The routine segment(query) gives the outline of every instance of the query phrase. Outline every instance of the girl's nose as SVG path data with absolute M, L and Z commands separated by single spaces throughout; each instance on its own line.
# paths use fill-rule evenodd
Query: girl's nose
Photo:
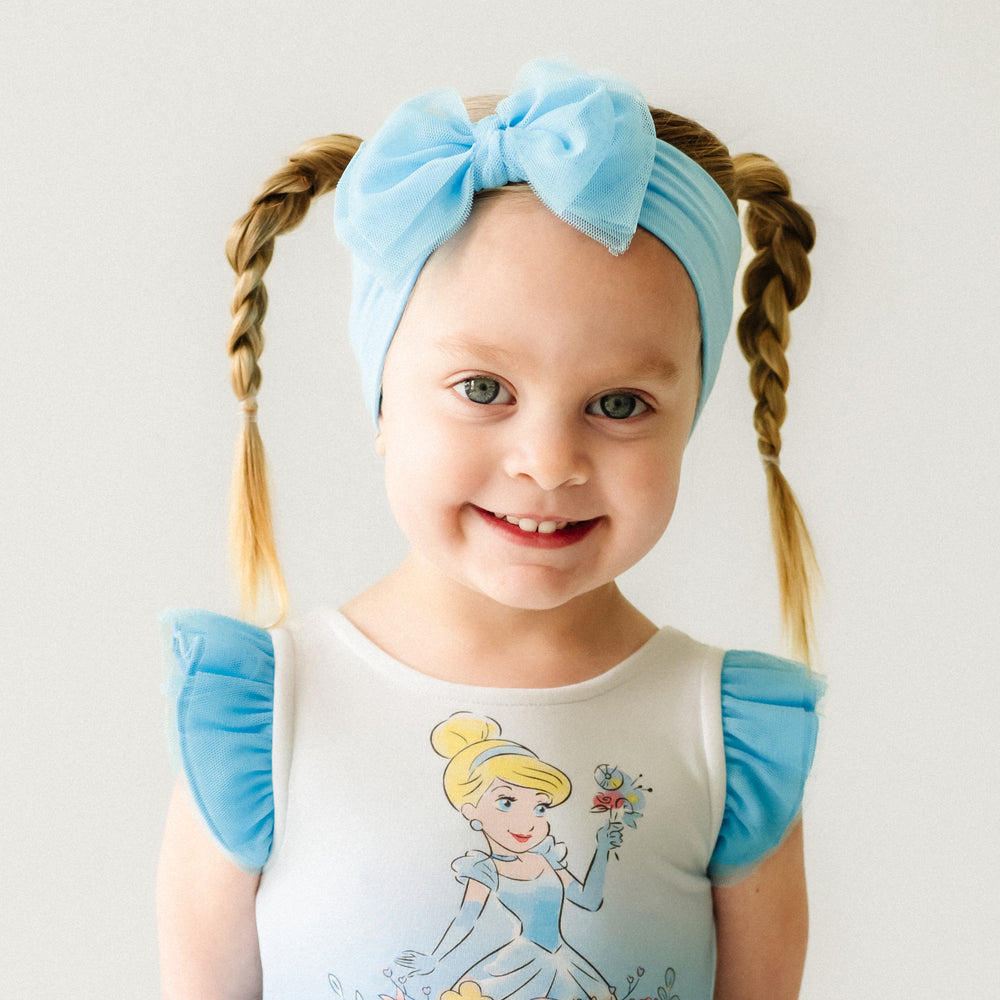
M 552 491 L 560 487 L 584 484 L 589 477 L 589 459 L 585 445 L 585 432 L 566 417 L 558 418 L 544 411 L 532 415 L 526 414 L 513 426 L 504 463 L 505 472 L 513 478 L 524 476 L 530 478 L 544 491 Z

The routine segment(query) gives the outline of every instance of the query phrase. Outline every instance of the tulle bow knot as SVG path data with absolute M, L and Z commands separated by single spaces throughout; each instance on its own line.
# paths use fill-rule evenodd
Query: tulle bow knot
M 655 131 L 642 94 L 623 81 L 586 75 L 557 63 L 531 63 L 521 75 L 512 94 L 499 103 L 495 113 L 473 124 L 456 90 L 438 90 L 403 104 L 371 141 L 364 143 L 346 170 L 338 188 L 335 212 L 338 235 L 354 254 L 391 287 L 462 227 L 471 210 L 474 192 L 525 180 L 550 211 L 620 255 L 627 248 L 636 229 L 655 154 Z
M 472 124 L 472 180 L 473 190 L 483 190 L 501 187 L 507 184 L 526 180 L 519 172 L 516 163 L 516 143 L 506 141 L 508 135 L 507 124 L 495 114 Z

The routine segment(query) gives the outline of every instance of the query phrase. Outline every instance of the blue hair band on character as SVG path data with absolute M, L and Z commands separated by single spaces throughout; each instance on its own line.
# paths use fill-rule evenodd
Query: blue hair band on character
M 471 213 L 474 192 L 525 181 L 550 212 L 619 255 L 627 249 L 638 225 L 650 231 L 675 253 L 688 273 L 698 297 L 702 331 L 703 371 L 696 420 L 715 380 L 732 316 L 733 288 L 741 247 L 739 219 L 727 196 L 704 169 L 674 147 L 657 139 L 648 106 L 637 88 L 610 75 L 589 75 L 568 63 L 534 61 L 523 68 L 510 95 L 499 103 L 494 114 L 473 124 L 456 90 L 434 91 L 405 103 L 353 157 L 337 188 L 335 211 L 336 234 L 352 254 L 353 292 L 350 321 L 352 343 L 361 368 L 365 401 L 374 417 L 378 417 L 384 359 L 414 284 L 429 255 L 460 229 Z
M 511 743 L 507 743 L 501 745 L 492 747 L 482 752 L 475 757 L 469 767 L 470 772 L 474 770 L 493 757 L 500 756 L 522 755 L 537 759 L 537 756 L 529 750 L 519 745 Z

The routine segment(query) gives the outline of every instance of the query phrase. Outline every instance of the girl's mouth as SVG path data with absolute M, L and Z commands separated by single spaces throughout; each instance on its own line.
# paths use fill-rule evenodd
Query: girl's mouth
M 571 522 L 563 520 L 539 520 L 532 518 L 494 513 L 494 517 L 515 525 L 522 531 L 528 533 L 537 532 L 541 534 L 549 534 L 566 529 L 568 527 L 574 527 L 582 522 Z
M 520 843 L 525 843 L 531 839 L 531 834 L 519 834 L 509 831 L 512 837 Z
M 584 538 L 601 519 L 597 518 L 575 521 L 560 519 L 548 519 L 487 511 L 483 508 L 475 507 L 487 522 L 507 538 L 519 544 L 540 548 L 557 548 L 573 544 Z

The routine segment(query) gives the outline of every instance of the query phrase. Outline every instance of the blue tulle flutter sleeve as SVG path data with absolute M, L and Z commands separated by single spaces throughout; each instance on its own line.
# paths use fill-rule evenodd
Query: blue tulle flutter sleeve
M 721 827 L 708 872 L 714 885 L 732 885 L 753 872 L 781 843 L 799 816 L 805 785 L 813 760 L 818 728 L 816 706 L 825 689 L 825 681 L 799 664 L 760 653 L 732 650 L 724 656 L 721 681 L 723 733 L 727 775 L 726 803 Z
M 166 690 L 173 706 L 170 736 L 198 811 L 221 848 L 243 869 L 259 871 L 269 855 L 273 835 L 272 736 L 274 685 L 274 653 L 271 637 L 266 631 L 239 621 L 203 611 L 170 611 L 162 617 L 170 638 L 172 667 Z

